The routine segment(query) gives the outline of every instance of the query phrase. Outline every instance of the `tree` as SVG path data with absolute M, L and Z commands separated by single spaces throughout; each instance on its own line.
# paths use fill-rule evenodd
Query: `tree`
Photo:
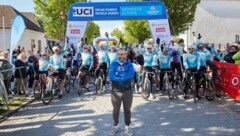
M 148 22 L 144 20 L 137 20 L 132 21 L 124 21 L 125 27 L 125 31 L 130 34 L 133 38 L 137 39 L 139 43 L 143 43 L 145 39 L 152 37 L 151 36 L 151 34 L 149 28 Z
M 123 38 L 124 38 L 124 33 L 117 28 L 116 28 L 111 32 L 111 36 L 114 36 L 118 38 L 120 43 L 125 44 L 125 42 Z
M 82 2 L 86 2 L 86 0 L 34 0 L 35 5 L 34 9 L 36 16 L 36 17 L 39 21 L 43 23 L 43 26 L 45 33 L 48 37 L 57 39 L 62 40 L 64 39 L 65 30 L 67 25 L 67 17 L 64 19 L 61 18 L 60 14 L 62 11 L 67 14 L 68 12 L 68 10 L 71 4 L 81 1 Z
M 97 33 L 95 34 L 100 35 L 100 27 L 92 21 L 89 21 L 85 32 L 85 38 L 88 38 L 86 40 L 86 44 L 88 44 L 92 43 L 94 37 L 94 33 Z
M 166 0 L 162 0 L 165 4 L 168 10 L 168 13 L 170 21 L 171 34 L 176 35 L 189 29 L 189 25 L 194 21 L 194 16 L 197 8 L 197 4 L 201 3 L 200 2 L 200 0 Z
M 197 4 L 201 3 L 200 2 L 200 0 L 162 0 L 158 0 L 161 1 L 165 4 L 168 11 L 168 13 L 170 25 L 171 34 L 173 35 L 177 35 L 180 33 L 185 31 L 189 29 L 190 24 L 194 21 L 194 18 L 195 12 L 197 8 Z M 139 2 L 144 0 L 125 0 L 128 2 Z M 140 22 L 139 25 L 134 25 L 138 28 L 142 27 Z M 148 27 L 146 33 L 148 34 L 150 33 Z M 131 33 L 129 34 L 132 34 L 132 31 L 128 31 Z M 136 38 L 138 38 L 134 36 L 134 33 L 132 36 Z M 126 25 L 130 24 L 128 23 L 129 24 L 124 24 Z M 128 21 L 131 22 L 133 21 Z M 145 23 L 147 22 L 146 20 Z M 127 27 L 129 26 L 124 26 Z

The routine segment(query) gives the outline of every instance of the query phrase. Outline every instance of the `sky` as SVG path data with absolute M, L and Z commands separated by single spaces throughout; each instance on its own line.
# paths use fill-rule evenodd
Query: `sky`
M 34 12 L 34 4 L 33 0 L 0 0 L 0 5 L 10 5 L 16 9 L 21 12 Z M 100 27 L 101 34 L 103 37 L 105 32 L 111 33 L 114 28 L 117 27 L 121 26 L 123 23 L 123 21 L 96 21 L 95 23 L 99 25 Z M 90 0 L 93 2 L 123 2 L 126 0 Z

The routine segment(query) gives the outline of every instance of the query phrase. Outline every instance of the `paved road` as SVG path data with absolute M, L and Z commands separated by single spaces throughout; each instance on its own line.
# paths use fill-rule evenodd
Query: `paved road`
M 27 107 L 0 124 L 0 136 L 48 136 L 63 135 L 67 136 L 71 135 L 82 136 L 107 136 L 112 124 L 111 114 L 112 108 L 109 93 L 101 96 L 96 96 L 92 93 L 87 93 L 80 97 L 73 91 L 69 94 L 65 94 L 63 98 L 59 101 L 57 97 L 51 104 L 46 106 L 39 102 L 34 102 Z M 226 135 L 233 136 L 240 136 L 240 114 L 239 114 L 231 109 L 231 105 L 226 106 L 218 102 L 207 102 L 206 100 L 202 100 L 195 104 L 192 100 L 186 100 L 180 99 L 172 101 L 168 100 L 167 97 L 161 97 L 154 100 L 146 101 L 142 99 L 140 94 L 135 94 L 134 97 L 132 111 L 132 125 L 133 131 L 136 136 L 185 136 L 205 136 L 209 135 L 226 136 Z M 121 130 L 118 136 L 122 136 L 124 131 L 123 113 L 121 111 L 120 120 Z M 90 90 L 94 90 L 93 86 Z

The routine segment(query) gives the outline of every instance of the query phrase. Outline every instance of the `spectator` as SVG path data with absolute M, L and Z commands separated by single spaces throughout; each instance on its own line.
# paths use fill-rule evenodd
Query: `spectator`
M 240 65 L 240 45 L 238 45 L 239 49 L 238 47 L 239 51 L 234 55 L 233 56 L 232 58 L 235 62 L 235 64 Z
M 30 88 L 32 88 L 33 83 L 34 79 L 34 75 L 38 70 L 39 66 L 39 62 L 36 56 L 34 54 L 33 56 L 33 51 L 28 50 L 30 51 L 28 51 L 29 55 L 29 56 L 27 60 L 28 64 L 29 63 L 34 65 L 30 66 L 27 72 L 29 77 L 29 81 L 28 86 Z
M 2 52 L 1 51 L 0 58 L 1 56 L 0 61 L 0 71 L 4 70 L 8 70 L 4 72 L 1 72 L 2 76 L 3 74 L 4 79 L 4 83 L 6 90 L 8 94 L 12 94 L 11 90 L 9 90 L 10 86 L 11 79 L 13 75 L 13 73 L 12 66 L 8 60 L 8 54 L 10 54 L 6 51 Z
M 112 82 L 112 88 L 111 97 L 113 108 L 113 114 L 112 112 L 113 120 L 113 125 L 112 129 L 109 134 L 113 136 L 117 133 L 119 129 L 118 125 L 119 123 L 119 114 L 122 101 L 123 103 L 124 115 L 126 128 L 125 135 L 131 136 L 133 133 L 130 127 L 131 121 L 131 108 L 133 97 L 132 86 L 131 82 L 134 76 L 134 69 L 132 63 L 129 61 L 127 61 L 127 55 L 125 50 L 121 48 L 118 52 L 118 60 L 113 61 L 111 64 L 109 72 L 109 78 Z
M 238 52 L 238 45 L 236 45 L 235 43 L 230 46 L 230 50 L 228 54 L 224 57 L 224 60 L 229 63 L 235 63 L 234 58 L 233 60 L 233 56 Z
M 41 58 L 41 52 L 38 50 L 36 55 L 35 55 L 39 61 Z
M 27 58 L 25 53 L 21 53 L 17 56 L 17 60 L 15 62 L 15 68 L 16 68 L 15 72 L 15 76 L 17 85 L 17 89 L 18 95 L 21 95 L 26 94 L 27 77 L 28 76 L 27 73 L 27 69 L 28 63 L 26 61 Z M 23 93 L 21 91 L 22 89 Z

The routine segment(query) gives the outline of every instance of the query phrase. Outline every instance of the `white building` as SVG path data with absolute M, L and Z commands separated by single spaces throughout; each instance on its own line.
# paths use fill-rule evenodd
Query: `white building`
M 17 10 L 10 6 L 4 5 L 0 5 L 0 18 L 1 16 L 0 23 L 0 50 L 5 50 L 9 49 L 10 43 L 10 31 L 12 22 L 15 15 L 20 15 L 23 17 L 26 27 L 25 31 L 18 44 L 18 45 L 23 46 L 25 47 L 25 51 L 32 50 L 36 53 L 38 50 L 42 52 L 45 52 L 46 46 L 46 38 L 44 32 L 40 23 L 35 19 L 35 15 L 33 13 L 19 12 Z
M 240 4 L 240 0 L 202 0 L 200 4 L 198 5 L 197 10 L 195 16 L 195 21 L 193 22 L 189 32 L 188 33 L 188 43 L 194 43 L 194 39 L 192 33 L 193 32 L 197 33 L 196 34 L 200 33 L 202 36 L 202 40 L 206 40 L 210 42 L 210 43 L 214 43 L 216 48 L 222 47 L 229 43 L 235 42 L 235 37 L 236 35 L 240 35 Z

